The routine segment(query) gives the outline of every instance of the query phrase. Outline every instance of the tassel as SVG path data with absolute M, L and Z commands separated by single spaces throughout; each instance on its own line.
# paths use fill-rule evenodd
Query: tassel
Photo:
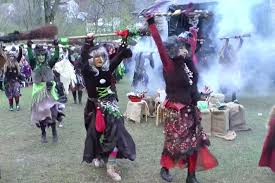
M 101 110 L 100 111 L 100 107 L 97 107 L 96 110 L 96 131 L 101 133 L 104 132 L 105 128 L 106 128 L 106 126 L 105 122 L 104 117 Z

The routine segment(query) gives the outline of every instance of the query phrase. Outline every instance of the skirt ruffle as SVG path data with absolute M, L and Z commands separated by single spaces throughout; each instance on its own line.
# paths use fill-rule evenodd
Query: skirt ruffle
M 62 111 L 65 105 L 57 101 L 58 97 L 58 95 L 55 89 L 55 85 L 53 85 L 52 91 L 48 91 L 46 85 L 44 84 L 38 84 L 36 88 L 33 88 L 33 94 L 32 98 L 31 115 L 31 122 L 37 125 L 40 122 L 45 120 L 46 119 L 51 119 L 46 121 L 50 122 L 48 123 L 53 123 L 57 122 L 60 118 L 60 116 L 65 116 Z
M 84 151 L 83 160 L 89 163 L 95 158 L 100 158 L 107 161 L 109 155 L 113 150 L 116 147 L 118 150 L 117 158 L 121 158 L 128 159 L 132 161 L 136 159 L 136 151 L 135 144 L 131 136 L 128 132 L 124 125 L 124 118 L 119 111 L 117 106 L 111 102 L 109 107 L 104 106 L 102 109 L 104 114 L 104 118 L 106 125 L 106 130 L 102 133 L 97 132 L 95 126 L 96 117 L 95 103 L 88 100 L 85 109 L 84 117 L 85 119 L 85 125 L 87 132 Z
M 193 153 L 197 153 L 197 166 L 196 166 L 198 170 L 205 170 L 213 168 L 218 165 L 218 162 L 214 156 L 210 152 L 207 147 L 211 144 L 200 123 L 201 120 L 200 113 L 197 107 L 190 105 L 186 105 L 179 110 L 168 108 L 164 109 L 164 116 L 165 120 L 164 129 L 164 133 L 165 137 L 164 146 L 160 163 L 162 167 L 171 168 L 177 167 L 182 168 L 186 167 L 188 161 L 188 157 L 192 155 Z

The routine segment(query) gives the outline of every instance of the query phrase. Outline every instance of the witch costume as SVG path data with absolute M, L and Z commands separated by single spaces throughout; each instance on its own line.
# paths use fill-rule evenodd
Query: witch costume
M 198 73 L 192 60 L 188 57 L 180 54 L 184 46 L 176 36 L 169 37 L 164 46 L 159 34 L 153 16 L 147 20 L 149 25 L 149 29 L 158 49 L 163 66 L 163 74 L 166 85 L 166 99 L 164 102 L 164 135 L 165 137 L 163 150 L 160 162 L 162 167 L 160 173 L 161 177 L 168 182 L 172 182 L 172 177 L 169 172 L 169 169 L 177 166 L 181 168 L 188 167 L 188 175 L 186 181 L 188 183 L 198 183 L 195 174 L 196 170 L 206 170 L 214 167 L 217 165 L 217 161 L 212 154 L 208 151 L 207 147 L 210 143 L 200 124 L 201 121 L 199 109 L 195 105 L 200 98 L 197 87 L 198 77 Z
M 20 90 L 20 70 L 19 63 L 22 57 L 22 49 L 23 48 L 19 47 L 19 53 L 16 52 L 16 48 L 14 47 L 12 47 L 12 49 L 8 51 L 7 52 L 5 59 L 7 60 L 4 66 L 4 77 L 5 93 L 9 101 L 9 110 L 12 111 L 14 110 L 13 101 L 15 98 L 17 112 L 19 109 L 20 111 L 19 100 L 21 95 Z
M 29 62 L 32 69 L 33 89 L 32 93 L 31 116 L 31 120 L 37 127 L 41 128 L 41 143 L 47 143 L 46 132 L 46 127 L 51 126 L 53 138 L 53 142 L 57 142 L 58 139 L 56 127 L 56 121 L 61 122 L 64 116 L 63 112 L 64 104 L 59 102 L 59 95 L 56 88 L 57 84 L 54 80 L 54 74 L 52 70 L 53 67 L 58 60 L 59 56 L 59 49 L 58 44 L 55 40 L 54 44 L 55 46 L 55 51 L 54 56 L 50 58 L 46 50 L 42 45 L 36 45 L 33 54 L 32 46 L 32 42 L 29 40 L 27 49 L 28 53 Z
M 74 101 L 74 104 L 77 104 L 77 102 L 80 104 L 82 104 L 82 97 L 84 86 L 85 88 L 84 82 L 81 71 L 81 66 L 80 53 L 78 52 L 79 51 L 75 49 L 73 50 L 69 50 L 69 60 L 74 67 L 76 79 L 75 81 L 72 81 L 71 85 L 70 83 L 70 88 L 72 92 Z M 77 100 L 78 98 L 78 102 Z
M 270 114 L 268 126 L 268 132 L 265 138 L 262 150 L 261 156 L 259 162 L 259 166 L 262 167 L 269 167 L 275 174 L 275 106 L 273 106 L 273 107 Z
M 122 61 L 124 58 L 128 58 L 132 56 L 131 50 L 127 48 L 127 44 L 124 40 L 116 55 L 109 61 L 107 50 L 102 46 L 93 46 L 93 41 L 86 41 L 81 53 L 82 59 L 82 73 L 88 95 L 88 98 L 84 112 L 85 126 L 87 132 L 84 151 L 83 160 L 88 163 L 92 163 L 97 167 L 107 162 L 107 174 L 115 181 L 120 181 L 121 177 L 118 172 L 115 171 L 115 163 L 117 158 L 125 158 L 134 161 L 136 156 L 135 144 L 131 136 L 126 129 L 124 125 L 124 118 L 118 107 L 115 93 L 112 89 L 112 73 Z M 103 64 L 99 67 L 95 64 L 98 58 Z

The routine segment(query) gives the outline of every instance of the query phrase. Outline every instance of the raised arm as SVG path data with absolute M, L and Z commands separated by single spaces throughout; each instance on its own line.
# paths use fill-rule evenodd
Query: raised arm
M 87 33 L 87 39 L 86 37 L 85 43 L 81 49 L 81 66 L 82 74 L 84 75 L 89 73 L 90 72 L 89 69 L 89 61 L 88 63 L 89 57 L 89 53 L 90 47 L 91 49 L 94 45 L 93 41 L 94 39 L 93 35 L 94 35 L 93 33 L 89 33 L 88 35 Z
M 243 40 L 240 36 L 239 44 L 237 48 L 236 47 L 236 52 L 237 52 L 242 48 L 243 44 Z
M 34 70 L 36 65 L 36 61 L 33 54 L 32 46 L 32 42 L 30 41 L 28 41 L 27 46 L 28 46 L 27 49 L 28 59 L 29 65 L 30 65 L 32 70 Z
M 19 46 L 19 53 L 17 59 L 18 64 L 20 61 L 21 61 L 23 53 L 22 52 L 22 48 L 23 47 Z
M 114 71 L 123 60 L 124 59 L 132 57 L 132 51 L 128 48 L 127 47 L 127 39 L 123 39 L 121 44 L 118 50 L 118 52 L 110 61 L 110 65 L 109 69 L 112 73 Z
M 54 55 L 50 58 L 49 62 L 48 62 L 50 67 L 53 68 L 55 64 L 59 59 L 60 54 L 59 56 L 60 51 L 59 53 L 59 51 L 60 49 L 58 45 L 58 41 L 56 40 L 54 40 L 53 45 L 55 46 Z
M 225 43 L 220 52 L 220 59 L 223 59 L 225 56 L 225 52 L 229 45 L 229 39 L 226 39 Z
M 165 72 L 170 72 L 174 70 L 174 67 L 170 59 L 165 47 L 164 46 L 161 38 L 156 26 L 154 19 L 154 17 L 152 17 L 147 20 L 149 27 L 149 29 L 153 38 L 158 49 L 163 66 Z

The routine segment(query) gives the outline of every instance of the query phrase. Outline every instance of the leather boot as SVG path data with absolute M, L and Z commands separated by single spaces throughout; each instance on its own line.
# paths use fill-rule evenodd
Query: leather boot
M 59 142 L 58 141 L 58 139 L 56 127 L 56 123 L 52 123 L 51 125 L 53 138 L 53 143 Z
M 187 180 L 186 178 L 186 183 L 199 183 L 199 182 L 196 178 L 195 173 L 188 173 Z
M 160 176 L 161 174 L 162 179 L 168 182 L 172 182 L 173 179 L 170 173 L 169 174 L 169 170 L 163 167 L 162 167 L 160 171 Z
M 78 96 L 79 104 L 82 104 L 82 91 L 80 89 L 78 92 Z

